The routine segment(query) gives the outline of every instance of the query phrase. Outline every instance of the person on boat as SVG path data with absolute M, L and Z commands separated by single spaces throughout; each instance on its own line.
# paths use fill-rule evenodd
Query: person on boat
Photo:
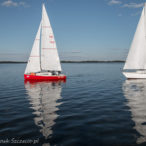
M 59 75 L 59 72 L 57 71 L 52 71 L 52 75 Z

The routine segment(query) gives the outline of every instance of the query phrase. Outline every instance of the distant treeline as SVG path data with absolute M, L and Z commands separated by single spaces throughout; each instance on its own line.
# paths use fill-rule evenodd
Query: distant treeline
M 93 61 L 67 61 L 63 60 L 63 61 L 60 62 L 63 63 L 123 63 L 126 61 L 120 60 L 106 61 L 95 61 L 97 60 Z M 0 63 L 28 63 L 25 61 L 0 61 Z
M 122 60 L 118 60 L 108 61 L 98 61 L 94 60 L 96 61 L 60 61 L 63 63 L 121 63 L 126 62 Z
M 28 63 L 25 61 L 0 61 L 0 63 Z

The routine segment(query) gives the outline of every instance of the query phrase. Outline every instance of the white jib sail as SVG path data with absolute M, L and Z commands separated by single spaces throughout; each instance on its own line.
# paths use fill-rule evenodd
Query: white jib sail
M 61 67 L 60 60 L 58 54 L 57 48 L 54 36 L 51 26 L 46 10 L 44 5 L 43 4 L 42 15 L 42 25 L 41 42 L 41 68 L 42 70 L 57 71 L 61 71 Z
M 124 69 L 146 69 L 146 5 L 145 5 L 142 12 L 135 34 L 130 50 L 125 64 Z
M 39 72 L 40 70 L 40 36 L 41 24 L 40 24 L 36 37 L 34 41 L 34 42 L 30 56 L 28 60 L 27 66 L 25 71 L 25 75 L 26 74 L 33 72 Z

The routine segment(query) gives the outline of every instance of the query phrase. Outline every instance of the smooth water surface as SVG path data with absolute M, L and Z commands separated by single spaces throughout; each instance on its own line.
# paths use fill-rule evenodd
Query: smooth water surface
M 74 146 L 115 145 L 146 145 L 146 80 L 126 80 L 121 72 L 123 65 L 122 63 L 66 63 L 62 65 L 64 72 L 67 76 L 67 80 L 66 83 L 58 82 L 24 82 L 23 75 L 26 64 L 0 64 L 0 145 L 12 145 L 30 145 L 47 146 L 51 145 Z

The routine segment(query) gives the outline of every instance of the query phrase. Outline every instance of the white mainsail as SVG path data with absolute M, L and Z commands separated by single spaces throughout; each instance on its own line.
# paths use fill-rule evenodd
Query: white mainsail
M 33 72 L 39 72 L 40 70 L 40 36 L 41 24 L 40 24 L 36 37 L 34 41 L 34 42 L 30 56 L 28 60 L 27 66 L 25 72 L 25 74 Z
M 145 23 L 146 19 L 146 3 L 145 5 L 142 12 L 135 34 L 130 50 L 125 64 L 124 69 L 146 69 L 146 21 Z
M 54 36 L 51 26 L 46 10 L 44 5 L 43 4 L 42 15 L 42 25 L 41 42 L 41 68 L 42 70 L 57 71 L 61 71 L 61 67 L 59 58 L 56 44 L 54 37 Z

